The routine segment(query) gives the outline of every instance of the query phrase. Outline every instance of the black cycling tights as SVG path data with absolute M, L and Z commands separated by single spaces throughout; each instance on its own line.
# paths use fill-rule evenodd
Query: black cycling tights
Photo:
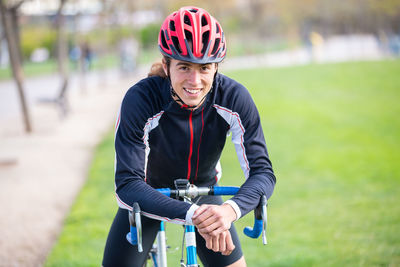
M 126 235 L 130 229 L 128 218 L 128 211 L 124 209 L 119 208 L 112 225 L 106 243 L 103 259 L 103 267 L 137 267 L 142 266 L 147 257 L 148 253 L 151 248 L 159 229 L 159 221 L 142 216 L 142 224 L 143 252 L 139 253 L 136 246 L 131 245 L 126 239 Z M 235 245 L 235 249 L 229 256 L 225 256 L 220 253 L 216 253 L 206 248 L 204 239 L 196 232 L 197 253 L 204 266 L 211 266 L 215 267 L 231 265 L 242 257 L 242 252 L 239 239 L 233 224 L 230 230 L 233 241 Z M 200 205 L 205 203 L 212 204 L 220 204 L 223 202 L 221 197 L 217 196 L 202 196 L 197 202 L 195 198 L 196 203 Z

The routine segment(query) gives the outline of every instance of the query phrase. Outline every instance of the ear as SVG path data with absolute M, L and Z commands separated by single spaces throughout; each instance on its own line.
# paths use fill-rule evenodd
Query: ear
M 162 65 L 164 72 L 166 76 L 167 78 L 168 76 L 168 66 L 167 66 L 165 58 L 162 58 Z

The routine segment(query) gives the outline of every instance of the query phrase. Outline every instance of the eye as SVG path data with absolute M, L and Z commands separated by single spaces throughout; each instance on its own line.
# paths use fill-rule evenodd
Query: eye
M 201 68 L 202 71 L 207 72 L 205 71 L 210 71 L 211 69 L 211 64 L 205 64 L 207 65 L 202 65 Z
M 185 71 L 188 70 L 188 67 L 183 65 L 182 64 L 179 68 L 179 70 Z

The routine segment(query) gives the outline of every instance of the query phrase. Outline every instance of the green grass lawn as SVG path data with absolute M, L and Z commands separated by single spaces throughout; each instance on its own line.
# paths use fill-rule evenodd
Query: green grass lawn
M 26 62 L 23 66 L 24 77 L 32 77 L 40 75 L 49 74 L 57 72 L 57 63 L 53 60 L 49 60 L 49 61 L 41 63 Z M 6 80 L 14 78 L 13 77 L 11 67 L 7 67 L 9 68 L 0 68 L 0 81 L 2 80 Z
M 263 246 L 261 240 L 251 240 L 241 234 L 243 226 L 252 224 L 252 215 L 244 217 L 236 223 L 242 242 L 243 249 L 249 266 L 400 266 L 400 104 L 400 61 L 391 61 L 313 65 L 273 69 L 242 70 L 228 73 L 249 88 L 260 112 L 264 131 L 277 179 L 277 185 L 269 204 L 269 245 Z M 113 137 L 110 133 L 99 146 L 94 156 L 87 183 L 78 197 L 65 223 L 64 228 L 45 266 L 100 266 L 105 240 L 116 209 L 114 197 L 113 166 Z M 223 168 L 223 185 L 239 185 L 244 181 L 232 144 L 228 141 L 221 161 Z M 168 225 L 168 241 L 171 246 L 169 257 L 171 266 L 177 266 L 180 251 L 176 250 L 181 239 L 179 227 Z
M 28 61 L 23 63 L 23 69 L 24 77 L 34 77 L 43 75 L 47 75 L 54 74 L 58 72 L 58 68 L 57 63 L 54 59 L 49 59 L 48 61 L 39 63 L 30 62 Z M 118 66 L 118 58 L 115 56 L 110 54 L 100 57 L 95 57 L 92 63 L 91 69 L 95 70 L 102 69 L 110 68 Z M 10 67 L 6 68 L 0 68 L 0 81 L 5 80 L 12 79 L 13 75 Z M 69 61 L 69 71 L 71 72 L 78 71 L 76 66 L 73 62 Z

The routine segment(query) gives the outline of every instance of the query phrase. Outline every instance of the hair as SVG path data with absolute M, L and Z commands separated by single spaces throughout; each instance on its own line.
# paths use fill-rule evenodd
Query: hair
M 167 74 L 165 72 L 163 68 L 163 63 L 161 62 L 157 62 L 153 63 L 148 74 L 148 77 L 157 76 L 164 78 L 167 78 Z M 163 61 L 165 61 L 168 71 L 170 66 L 171 60 L 171 58 L 164 56 L 163 59 Z
M 147 77 L 158 76 L 164 78 L 168 78 L 169 74 L 169 70 L 171 62 L 171 58 L 166 56 L 163 56 L 163 60 L 167 66 L 168 75 L 165 73 L 162 62 L 157 62 L 153 63 L 147 76 Z M 219 63 L 215 63 L 217 70 L 218 70 Z

